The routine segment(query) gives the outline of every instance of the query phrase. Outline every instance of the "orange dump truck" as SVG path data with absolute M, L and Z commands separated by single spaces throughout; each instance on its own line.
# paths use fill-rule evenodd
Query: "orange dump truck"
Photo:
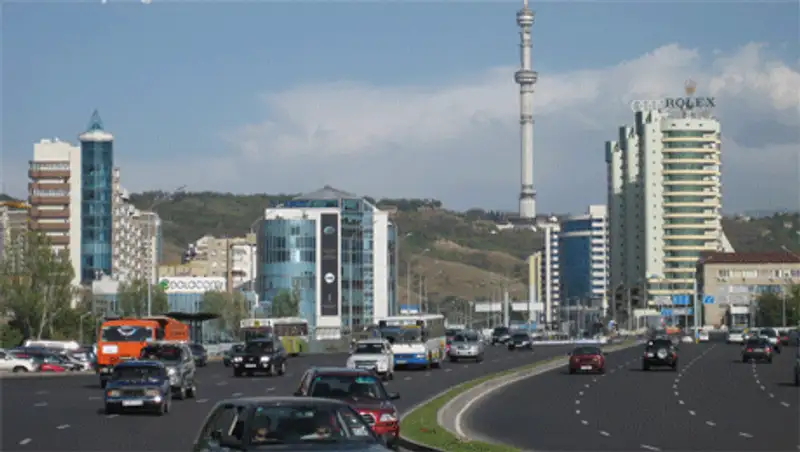
M 173 341 L 189 341 L 189 326 L 165 315 L 141 318 L 123 318 L 104 321 L 101 325 L 98 333 L 96 370 L 100 378 L 101 386 L 105 387 L 107 381 L 115 365 L 121 361 L 133 359 L 137 359 L 147 342 L 156 340 Z

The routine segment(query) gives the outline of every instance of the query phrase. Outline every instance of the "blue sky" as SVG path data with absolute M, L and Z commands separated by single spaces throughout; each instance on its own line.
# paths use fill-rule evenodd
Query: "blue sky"
M 327 156 L 324 146 L 310 155 L 287 155 L 277 148 L 286 141 L 265 138 L 261 133 L 244 139 L 242 129 L 271 121 L 292 129 L 313 114 L 317 101 L 337 115 L 325 97 L 298 95 L 301 90 L 335 89 L 343 82 L 373 91 L 408 88 L 435 95 L 457 84 L 480 84 L 493 69 L 508 68 L 508 89 L 513 89 L 513 69 L 518 63 L 518 37 L 513 15 L 520 6 L 509 2 L 457 3 L 184 3 L 122 3 L 111 0 L 106 3 L 14 3 L 2 5 L 3 115 L 2 119 L 3 183 L 6 190 L 19 195 L 25 191 L 25 162 L 30 158 L 33 142 L 49 136 L 74 141 L 96 107 L 116 139 L 116 158 L 123 171 L 124 184 L 134 190 L 166 188 L 185 182 L 194 190 L 211 189 L 238 192 L 285 192 L 311 190 L 323 182 L 369 195 L 438 197 L 454 207 L 514 208 L 518 183 L 516 122 L 500 113 L 490 120 L 508 124 L 485 133 L 487 153 L 503 153 L 511 163 L 496 168 L 508 176 L 487 182 L 473 171 L 459 170 L 471 162 L 429 160 L 420 164 L 447 166 L 448 181 L 432 181 L 431 173 L 410 171 L 399 180 L 386 181 L 392 176 L 365 178 L 360 172 L 325 174 L 326 158 L 344 159 L 343 155 Z M 747 43 L 766 43 L 760 68 L 767 72 L 772 64 L 782 63 L 795 75 L 798 70 L 798 3 L 643 2 L 631 3 L 548 2 L 534 5 L 538 20 L 534 27 L 534 67 L 543 75 L 563 75 L 564 79 L 637 60 L 668 44 L 700 53 L 690 63 L 717 77 L 713 64 L 720 55 L 736 55 Z M 574 192 L 549 175 L 562 170 L 539 153 L 562 152 L 537 140 L 537 166 L 538 192 L 558 193 L 542 200 L 550 211 L 577 211 L 590 202 L 603 202 L 584 193 L 602 191 L 605 167 L 601 156 L 593 164 L 597 188 L 586 187 Z M 381 154 L 348 151 L 346 159 L 357 159 L 359 168 L 377 172 L 391 164 L 413 165 L 402 160 L 404 142 L 370 142 Z M 624 116 L 605 125 L 607 138 L 588 136 L 570 146 L 601 149 L 603 139 L 611 139 Z M 464 144 L 456 140 L 432 144 L 427 156 L 437 152 L 451 156 Z M 753 197 L 732 206 L 738 209 L 759 207 L 770 203 Z M 796 207 L 800 202 L 796 196 L 780 199 L 783 207 Z M 784 174 L 786 186 L 797 185 L 796 172 Z M 276 108 L 274 102 L 302 102 L 308 105 Z M 260 160 L 253 157 L 246 142 L 258 148 Z M 511 112 L 517 108 L 514 95 L 506 99 Z M 327 127 L 323 119 L 316 122 L 319 131 Z M 476 112 L 492 110 L 476 103 Z

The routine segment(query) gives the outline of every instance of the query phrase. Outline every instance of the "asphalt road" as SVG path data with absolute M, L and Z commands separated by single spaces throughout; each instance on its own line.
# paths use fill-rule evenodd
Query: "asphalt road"
M 606 375 L 569 375 L 565 368 L 511 385 L 495 393 L 470 411 L 465 423 L 465 428 L 482 439 L 511 444 L 524 450 L 555 451 L 616 451 L 623 450 L 682 451 L 800 451 L 800 388 L 793 386 L 794 347 L 788 347 L 770 364 L 744 364 L 740 362 L 740 346 L 721 343 L 681 345 L 679 352 L 679 370 L 641 371 L 641 346 L 608 355 Z
M 291 358 L 286 376 L 279 377 L 233 378 L 231 370 L 218 363 L 212 363 L 198 371 L 198 399 L 182 401 L 175 400 L 170 414 L 164 417 L 148 415 L 107 415 L 103 414 L 102 391 L 94 375 L 65 377 L 1 379 L 2 407 L 1 415 L 2 439 L 0 451 L 25 450 L 51 451 L 72 450 L 97 451 L 189 450 L 205 417 L 215 402 L 229 397 L 276 395 L 291 395 L 297 387 L 302 372 L 310 366 L 344 365 L 347 355 L 321 355 Z M 486 359 L 481 363 L 446 363 L 442 369 L 398 371 L 394 381 L 387 383 L 387 389 L 402 394 L 396 405 L 401 412 L 459 383 L 480 377 L 490 373 L 509 369 L 535 361 L 565 354 L 568 347 L 540 347 L 536 352 L 509 352 L 503 348 L 487 348 Z

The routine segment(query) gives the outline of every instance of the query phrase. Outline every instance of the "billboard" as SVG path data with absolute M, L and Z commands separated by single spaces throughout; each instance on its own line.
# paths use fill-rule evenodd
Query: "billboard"
M 320 215 L 319 230 L 321 258 L 320 263 L 321 286 L 320 293 L 320 316 L 339 316 L 339 311 L 340 285 L 339 281 L 340 265 L 340 244 L 339 215 L 335 213 L 324 213 Z
M 167 294 L 174 293 L 198 293 L 200 294 L 211 291 L 222 291 L 226 290 L 226 279 L 223 277 L 165 277 L 160 279 L 159 284 Z

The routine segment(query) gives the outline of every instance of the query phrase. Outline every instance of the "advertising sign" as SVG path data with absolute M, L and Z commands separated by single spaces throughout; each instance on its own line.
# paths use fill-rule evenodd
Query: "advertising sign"
M 167 294 L 174 293 L 203 293 L 211 291 L 224 291 L 226 288 L 226 279 L 223 277 L 165 277 L 160 280 L 160 286 L 164 289 Z
M 321 316 L 339 316 L 339 299 L 340 247 L 339 218 L 338 214 L 332 213 L 324 213 L 320 215 L 320 223 L 319 232 L 321 252 L 320 268 L 321 272 L 320 309 Z
M 716 107 L 716 99 L 713 97 L 699 97 L 695 96 L 697 85 L 695 81 L 689 79 L 684 84 L 685 97 L 671 97 L 660 99 L 640 99 L 632 100 L 630 104 L 631 108 L 634 112 L 658 110 L 679 110 L 683 111 L 698 110 L 703 110 L 707 111 Z

